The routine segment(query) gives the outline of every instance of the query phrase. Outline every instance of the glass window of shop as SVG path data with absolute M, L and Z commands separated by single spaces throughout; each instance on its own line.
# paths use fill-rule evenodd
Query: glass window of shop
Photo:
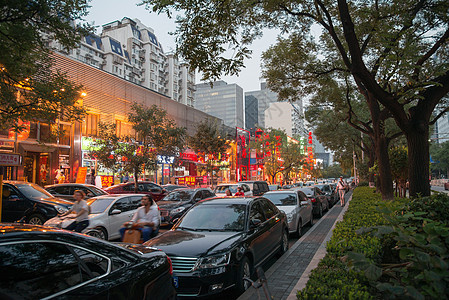
M 82 128 L 82 132 L 83 136 L 97 136 L 98 133 L 97 128 L 98 128 L 99 116 L 97 115 L 92 114 L 88 114 L 84 120 L 83 121 Z
M 132 127 L 132 124 L 128 123 L 118 120 L 116 120 L 116 135 L 119 137 L 130 136 L 134 135 L 134 131 Z

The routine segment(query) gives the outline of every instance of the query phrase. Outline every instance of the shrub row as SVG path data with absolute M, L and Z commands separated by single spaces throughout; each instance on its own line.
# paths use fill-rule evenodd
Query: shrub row
M 392 202 L 384 202 L 372 189 L 365 187 L 358 187 L 354 192 L 352 200 L 343 220 L 336 225 L 331 239 L 328 243 L 326 256 L 312 273 L 305 289 L 297 293 L 299 299 L 373 299 L 386 298 L 433 299 L 438 298 L 447 299 L 449 294 L 449 197 L 441 194 L 412 200 L 404 199 L 396 199 Z

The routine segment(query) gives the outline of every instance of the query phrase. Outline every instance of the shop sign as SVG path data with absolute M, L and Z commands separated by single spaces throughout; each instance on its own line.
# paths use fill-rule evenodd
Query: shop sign
M 79 167 L 78 170 L 76 181 L 76 183 L 79 183 L 84 184 L 86 180 L 87 172 L 87 167 Z
M 99 176 L 101 177 L 101 181 L 102 187 L 109 187 L 113 185 L 114 181 L 114 180 L 113 176 L 105 175 L 101 175 L 103 176 Z
M 172 156 L 167 156 L 157 155 L 158 164 L 173 164 L 174 160 L 174 157 Z
M 185 177 L 181 177 L 177 179 L 178 181 L 178 185 L 185 185 Z
M 193 161 L 197 162 L 198 160 L 197 154 L 193 152 L 184 152 L 186 153 L 181 153 L 180 158 L 186 160 Z
M 255 163 L 254 165 L 250 165 L 250 170 L 252 171 L 257 170 L 257 166 Z
M 0 147 L 5 147 L 14 148 L 14 142 L 10 141 L 0 141 Z
M 7 153 L 0 153 L 0 166 L 19 166 L 22 164 L 22 160 L 20 155 L 19 154 Z
M 185 183 L 186 185 L 190 185 L 194 186 L 196 182 L 195 178 L 196 179 L 194 176 L 186 176 L 185 179 Z

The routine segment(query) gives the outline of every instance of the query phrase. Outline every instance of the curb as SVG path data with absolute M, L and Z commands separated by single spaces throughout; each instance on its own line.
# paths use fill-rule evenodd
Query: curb
M 349 203 L 352 199 L 352 193 L 345 205 L 340 213 L 337 218 L 335 222 L 316 252 L 311 261 L 307 267 L 296 284 L 287 298 L 287 300 L 297 300 L 297 292 L 305 288 L 307 282 L 309 278 L 311 271 L 317 267 L 320 261 L 327 253 L 326 248 L 327 243 L 331 238 L 336 224 L 342 220 L 345 213 L 349 207 Z M 296 244 L 300 242 L 302 239 L 298 240 L 292 248 L 294 248 Z M 317 224 L 319 224 L 320 220 Z

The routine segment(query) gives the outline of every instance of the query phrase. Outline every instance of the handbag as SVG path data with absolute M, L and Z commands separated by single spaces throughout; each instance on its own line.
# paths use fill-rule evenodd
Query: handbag
M 141 242 L 141 231 L 137 229 L 129 229 L 125 231 L 123 238 L 123 242 L 126 243 L 140 244 Z

